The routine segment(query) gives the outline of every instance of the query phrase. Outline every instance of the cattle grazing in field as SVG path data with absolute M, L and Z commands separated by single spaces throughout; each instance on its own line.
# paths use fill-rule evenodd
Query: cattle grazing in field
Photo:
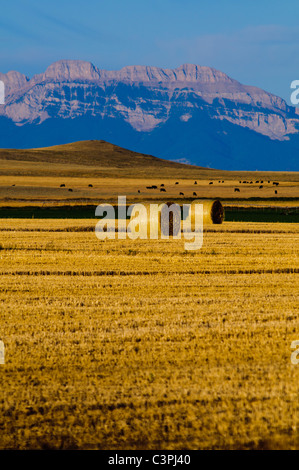
M 196 182 L 195 180 L 194 185 L 197 185 L 197 181 Z
M 178 182 L 174 183 L 177 185 L 180 183 Z
M 68 191 L 73 192 L 73 189 L 69 188 Z
M 214 184 L 212 183 L 214 182 L 209 182 L 210 185 Z
M 262 189 L 263 187 L 263 185 L 261 185 L 260 184 L 259 189 Z
M 92 188 L 94 186 L 91 184 L 89 184 L 88 187 Z
M 195 192 L 193 192 L 193 196 L 197 196 L 197 193 Z
M 273 185 L 278 186 L 280 184 L 277 182 L 273 182 Z
M 279 191 L 275 190 L 275 194 L 278 194 L 278 192 Z
M 180 195 L 184 196 L 184 193 L 182 192 L 180 192 Z
M 240 192 L 240 189 L 239 188 L 235 188 L 234 191 L 236 192 Z
M 166 192 L 166 189 L 164 188 L 160 188 L 160 192 Z
M 66 184 L 61 184 L 60 186 L 61 188 L 66 186 L 64 185 Z

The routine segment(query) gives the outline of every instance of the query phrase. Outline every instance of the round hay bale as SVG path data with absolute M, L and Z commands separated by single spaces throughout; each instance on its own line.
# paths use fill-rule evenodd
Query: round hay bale
M 156 211 L 151 210 L 151 203 L 141 203 L 139 204 L 135 204 L 131 206 L 129 226 L 128 234 L 132 232 L 132 227 L 134 232 L 139 231 L 140 238 L 159 238 L 161 235 L 161 221 L 160 212 L 157 203 L 157 207 Z M 130 239 L 133 237 L 129 235 Z
M 163 206 L 161 210 L 160 217 L 161 228 L 161 232 L 163 236 L 167 236 L 169 233 L 169 236 L 178 237 L 181 231 L 181 210 L 179 206 L 177 211 L 168 210 L 167 208 L 171 207 L 174 204 L 171 202 L 166 202 Z M 168 222 L 169 219 L 169 224 Z
M 131 222 L 138 217 L 140 224 L 139 230 L 142 238 L 154 239 L 162 237 L 163 238 L 168 236 L 180 236 L 181 228 L 181 211 L 180 207 L 174 212 L 167 209 L 174 203 L 170 202 L 159 204 L 151 203 L 135 204 L 132 210 L 130 220 L 130 228 L 132 227 Z M 168 228 L 168 218 L 169 220 L 169 231 Z
M 195 204 L 203 204 L 203 225 L 216 224 L 222 224 L 224 217 L 224 208 L 219 200 L 194 200 L 190 205 L 190 209 L 186 219 L 191 219 L 191 227 L 194 227 L 195 219 L 195 212 L 194 208 Z

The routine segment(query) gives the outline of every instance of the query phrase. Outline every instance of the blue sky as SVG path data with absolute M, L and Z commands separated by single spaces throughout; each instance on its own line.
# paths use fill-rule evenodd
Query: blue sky
M 31 0 L 11 0 L 1 4 L 0 25 L 0 72 L 5 73 L 10 70 L 17 70 L 31 77 L 35 74 L 43 72 L 51 63 L 61 59 L 77 59 L 90 61 L 100 68 L 113 70 L 128 65 L 152 65 L 168 68 L 174 68 L 185 63 L 213 66 L 245 84 L 255 85 L 281 96 L 289 102 L 291 81 L 299 78 L 299 0 L 254 0 L 243 2 L 239 0 L 98 0 L 53 0 L 46 2 Z

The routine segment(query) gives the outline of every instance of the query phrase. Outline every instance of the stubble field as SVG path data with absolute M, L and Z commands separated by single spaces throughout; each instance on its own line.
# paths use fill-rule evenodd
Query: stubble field
M 7 449 L 206 449 L 299 448 L 299 405 L 298 398 L 299 366 L 291 363 L 291 342 L 299 339 L 298 326 L 299 269 L 298 258 L 299 224 L 225 223 L 220 226 L 212 226 L 205 231 L 203 248 L 196 252 L 184 251 L 184 240 L 130 241 L 111 240 L 100 242 L 93 232 L 82 231 L 96 222 L 87 220 L 4 220 L 0 221 L 1 240 L 0 261 L 0 298 L 1 320 L 0 339 L 5 342 L 6 364 L 0 366 L 0 449 Z

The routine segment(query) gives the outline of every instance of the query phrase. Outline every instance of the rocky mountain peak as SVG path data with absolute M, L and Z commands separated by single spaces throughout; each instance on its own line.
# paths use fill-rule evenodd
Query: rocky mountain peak
M 75 60 L 60 60 L 50 65 L 43 74 L 35 75 L 32 80 L 35 83 L 49 80 L 58 81 L 65 81 L 70 82 L 78 80 L 87 81 L 91 81 L 99 80 L 100 76 L 100 72 L 92 63 L 83 61 Z
M 155 82 L 161 82 L 170 84 L 179 82 L 182 83 L 213 84 L 221 82 L 229 84 L 238 83 L 222 72 L 207 66 L 200 66 L 193 64 L 184 64 L 175 69 L 167 69 L 151 66 L 127 66 L 118 71 L 109 71 L 101 70 L 101 79 L 104 80 L 118 80 L 117 81 L 146 83 Z
M 26 76 L 17 71 L 10 71 L 6 74 L 0 73 L 0 80 L 4 82 L 5 86 L 5 94 L 8 95 L 14 92 L 18 91 L 26 86 L 30 79 Z
M 182 81 L 192 82 L 209 83 L 223 82 L 230 83 L 237 82 L 233 80 L 224 73 L 213 68 L 206 66 L 200 66 L 192 64 L 184 64 L 174 70 L 175 75 L 177 80 Z
M 30 81 L 26 76 L 14 71 L 0 75 L 6 86 L 7 101 L 0 108 L 0 115 L 18 126 L 31 125 L 33 129 L 38 124 L 50 125 L 50 121 L 54 118 L 63 122 L 88 119 L 94 120 L 96 129 L 107 124 L 110 134 L 132 135 L 136 132 L 145 135 L 156 131 L 161 133 L 175 122 L 183 128 L 193 128 L 194 140 L 200 127 L 210 121 L 212 130 L 217 129 L 216 141 L 222 131 L 218 129 L 220 125 L 233 125 L 235 129 L 245 128 L 274 140 L 289 140 L 292 134 L 299 134 L 299 120 L 294 107 L 288 106 L 284 100 L 259 88 L 242 84 L 222 72 L 211 67 L 186 63 L 174 69 L 170 69 L 141 65 L 130 65 L 119 70 L 109 71 L 99 69 L 89 62 L 74 60 L 61 60 L 49 66 L 44 73 L 34 76 Z M 89 136 L 89 124 L 82 133 L 82 137 Z M 111 128 L 121 130 L 112 132 Z

